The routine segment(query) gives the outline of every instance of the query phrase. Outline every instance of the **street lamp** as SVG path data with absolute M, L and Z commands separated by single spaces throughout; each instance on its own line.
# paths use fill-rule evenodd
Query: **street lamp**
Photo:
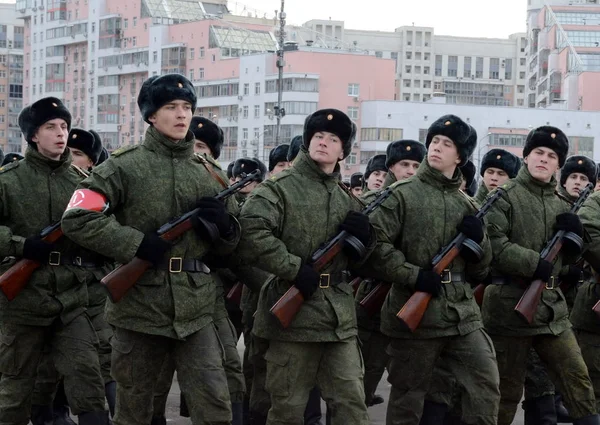
M 481 151 L 485 146 L 485 148 L 489 147 L 489 138 L 492 134 L 493 133 L 489 132 L 485 136 L 478 141 L 477 144 L 479 146 L 478 151 L 477 157 L 478 159 L 478 169 L 481 169 Z M 479 145 L 486 139 L 488 139 L 488 143 L 484 145 Z

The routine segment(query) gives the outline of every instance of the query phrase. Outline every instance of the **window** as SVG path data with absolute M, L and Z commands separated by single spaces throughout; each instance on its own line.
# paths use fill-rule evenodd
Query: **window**
M 442 89 L 442 83 L 440 82 L 434 82 L 434 91 L 441 91 Z
M 398 59 L 398 53 L 396 52 L 391 52 L 390 55 L 391 59 L 396 60 Z
M 448 59 L 448 76 L 452 77 L 456 77 L 457 75 L 458 61 L 458 56 L 449 56 Z
M 243 106 L 243 118 L 247 119 L 249 115 L 249 110 L 248 106 Z
M 421 81 L 419 80 L 414 80 L 414 87 L 416 88 L 420 88 L 421 86 L 420 82 L 421 84 Z
M 411 80 L 409 79 L 404 79 L 403 82 L 403 87 L 411 87 Z
M 465 57 L 464 60 L 464 66 L 463 77 L 467 78 L 471 77 L 472 73 L 472 58 L 470 57 Z
M 411 73 L 412 71 L 412 66 L 408 65 L 405 68 L 405 72 L 407 73 Z
M 260 95 L 261 89 L 261 84 L 260 82 L 256 82 L 255 85 L 255 95 Z
M 412 58 L 412 52 L 406 52 L 406 58 L 407 60 L 411 60 Z
M 520 58 L 520 66 L 525 66 L 526 64 L 526 58 Z
M 500 59 L 498 58 L 490 58 L 490 60 L 489 79 L 499 79 L 499 75 Z
M 216 56 L 217 55 L 213 54 L 212 53 L 211 58 L 212 63 L 214 63 L 216 60 Z
M 249 83 L 244 83 L 243 91 L 243 95 L 249 95 Z
M 199 78 L 200 80 L 204 79 L 204 68 L 199 68 Z
M 382 58 L 383 56 L 383 52 L 381 51 L 376 51 L 375 54 L 376 58 Z
M 136 27 L 137 25 L 137 17 L 133 17 L 133 27 Z
M 137 44 L 137 37 L 133 37 L 132 40 L 132 45 L 135 47 Z
M 419 129 L 419 136 L 418 141 L 424 144 L 425 144 L 427 135 L 428 133 L 428 129 Z
M 194 69 L 190 69 L 189 72 L 189 78 L 192 82 L 194 79 Z
M 507 59 L 503 60 L 504 70 L 505 68 L 505 77 L 503 77 L 507 80 L 511 80 L 512 78 L 512 59 Z
M 475 77 L 478 78 L 483 78 L 483 72 L 484 58 L 482 57 L 477 57 L 476 60 L 476 68 Z
M 242 138 L 243 140 L 247 140 L 248 138 L 248 128 L 243 128 L 242 133 Z
M 526 73 L 524 72 L 520 72 L 519 75 L 519 79 L 525 79 L 526 77 Z
M 425 61 L 429 61 L 430 59 L 430 53 L 426 52 L 424 54 L 424 59 Z
M 91 51 L 94 52 L 95 52 L 95 41 L 92 41 L 91 44 Z
M 392 141 L 399 140 L 403 138 L 403 129 L 397 128 L 361 128 L 361 141 Z
M 442 67 L 443 59 L 442 55 L 436 55 L 435 58 L 435 76 L 442 76 Z
M 351 83 L 349 84 L 348 85 L 348 96 L 352 96 L 357 97 L 359 96 L 359 84 Z
M 429 66 L 425 66 L 423 69 L 423 74 L 425 75 L 429 75 L 430 73 L 430 68 Z
M 261 109 L 260 105 L 254 105 L 254 118 L 260 118 L 260 109 Z
M 195 58 L 195 48 L 190 48 L 189 51 L 189 58 L 190 60 L 194 60 Z
M 517 88 L 518 93 L 524 93 L 525 91 L 525 86 L 523 85 L 518 85 Z
M 415 66 L 415 74 L 419 75 L 420 73 L 421 75 L 421 66 Z
M 123 21 L 124 29 L 127 29 L 128 27 L 128 19 L 124 19 Z
M 524 106 L 524 99 L 518 99 L 517 102 L 517 106 Z
M 347 114 L 351 120 L 357 120 L 359 116 L 359 108 L 357 107 L 348 107 L 347 110 Z
M 204 47 L 200 47 L 199 51 L 200 55 L 200 58 L 204 58 L 205 56 L 205 49 Z

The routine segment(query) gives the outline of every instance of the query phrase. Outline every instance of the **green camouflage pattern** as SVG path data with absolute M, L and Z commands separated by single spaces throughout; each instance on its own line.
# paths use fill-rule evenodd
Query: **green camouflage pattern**
M 142 144 L 116 151 L 107 161 L 94 169 L 91 175 L 80 184 L 79 188 L 89 189 L 104 195 L 110 204 L 110 209 L 106 214 L 80 209 L 72 209 L 64 213 L 62 224 L 66 234 L 80 244 L 120 263 L 127 263 L 133 259 L 145 233 L 155 231 L 165 223 L 194 209 L 199 199 L 204 196 L 213 196 L 224 189 L 209 173 L 198 156 L 192 155 L 193 135 L 190 131 L 184 140 L 174 143 L 159 133 L 154 127 L 150 127 Z M 217 289 L 211 274 L 199 273 L 170 273 L 165 270 L 149 269 L 119 303 L 109 303 L 107 307 L 107 321 L 115 326 L 144 333 L 182 339 L 211 323 Z M 193 230 L 179 237 L 165 257 L 201 258 L 208 254 L 222 255 L 230 253 L 235 247 L 239 238 L 239 225 L 232 216 L 236 231 L 232 240 L 219 239 L 213 244 L 199 238 Z M 230 213 L 238 212 L 232 198 L 226 202 Z
M 473 199 L 480 205 L 484 203 L 486 198 L 489 193 L 489 192 L 484 182 L 482 181 Z
M 600 335 L 596 329 L 593 333 L 585 330 L 575 329 L 576 338 L 581 350 L 583 358 L 588 370 L 590 378 L 592 382 L 594 390 L 596 403 L 596 409 L 600 414 Z

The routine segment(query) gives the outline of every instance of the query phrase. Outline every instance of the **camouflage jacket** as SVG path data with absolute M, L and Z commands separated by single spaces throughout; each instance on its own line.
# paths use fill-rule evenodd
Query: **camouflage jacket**
M 481 183 L 474 198 L 473 198 L 480 206 L 484 203 L 486 198 L 489 193 L 489 192 L 485 184 L 486 183 L 481 182 Z
M 515 278 L 530 281 L 537 267 L 542 249 L 554 234 L 555 219 L 558 214 L 568 211 L 569 205 L 555 194 L 556 182 L 554 178 L 548 183 L 540 182 L 531 176 L 526 166 L 520 169 L 516 178 L 511 180 L 502 186 L 506 192 L 492 207 L 488 215 L 488 229 L 494 255 L 492 265 L 494 275 L 504 276 L 510 282 L 502 285 L 491 285 L 486 288 L 482 310 L 485 327 L 490 333 L 509 336 L 525 336 L 541 334 L 559 334 L 569 327 L 567 304 L 561 289 L 544 290 L 532 324 L 530 325 L 513 310 L 524 292 L 523 284 L 515 281 Z M 574 260 L 566 258 L 560 252 L 554 264 L 554 275 L 558 276 L 563 266 Z
M 378 246 L 369 259 L 365 272 L 375 278 L 393 283 L 381 312 L 381 331 L 388 336 L 399 338 L 431 338 L 466 334 L 482 327 L 481 317 L 470 286 L 465 279 L 479 280 L 486 276 L 491 258 L 491 249 L 487 235 L 481 243 L 484 254 L 479 264 L 466 263 L 459 255 L 449 267 L 453 274 L 463 273 L 463 281 L 446 283 L 440 296 L 431 300 L 419 328 L 411 334 L 395 316 L 414 292 L 420 268 L 431 269 L 431 262 L 435 255 L 457 235 L 457 226 L 465 216 L 475 214 L 477 209 L 473 201 L 459 189 L 462 176 L 457 168 L 453 177 L 449 179 L 429 166 L 426 159 L 421 164 L 415 176 L 393 184 L 393 194 L 372 215 L 371 220 L 377 231 Z
M 1 274 L 11 267 L 22 255 L 25 238 L 38 236 L 43 229 L 59 221 L 77 185 L 84 177 L 83 173 L 71 165 L 71 152 L 67 149 L 58 161 L 48 159 L 32 148 L 27 148 L 24 160 L 7 165 L 0 170 L 0 255 L 3 259 L 0 269 Z M 66 323 L 85 311 L 88 300 L 86 284 L 89 276 L 87 271 L 71 265 L 55 266 L 43 265 L 34 271 L 28 283 L 22 291 L 14 300 L 9 302 L 4 296 L 0 294 L 0 321 L 30 325 L 49 325 L 58 317 Z M 55 243 L 55 250 L 61 253 L 61 258 L 83 255 L 81 249 L 65 236 Z
M 323 173 L 303 147 L 294 161 L 294 166 L 270 178 L 254 190 L 243 206 L 240 219 L 243 230 L 238 252 L 246 264 L 254 264 L 261 269 L 275 275 L 262 287 L 253 332 L 261 338 L 291 341 L 339 341 L 357 335 L 356 322 L 352 288 L 341 280 L 342 271 L 348 268 L 348 257 L 342 252 L 336 256 L 330 265 L 323 272 L 331 275 L 330 287 L 317 290 L 310 299 L 306 300 L 288 329 L 283 330 L 275 318 L 270 315 L 269 310 L 275 303 L 291 286 L 302 264 L 306 263 L 314 251 L 339 232 L 338 228 L 350 210 L 361 211 L 362 204 L 340 186 L 338 168 L 330 175 Z M 373 232 L 371 240 L 370 249 L 374 248 L 375 236 Z
M 106 214 L 80 209 L 71 209 L 65 212 L 62 222 L 65 233 L 79 243 L 121 263 L 127 263 L 133 259 L 145 233 L 154 232 L 165 223 L 194 209 L 200 197 L 217 195 L 223 188 L 210 174 L 198 156 L 192 155 L 193 135 L 190 131 L 184 140 L 174 143 L 160 134 L 154 127 L 149 127 L 142 144 L 124 148 L 116 152 L 104 163 L 95 169 L 79 186 L 104 195 L 110 204 L 110 209 Z M 108 303 L 107 318 L 112 325 L 140 332 L 176 338 L 184 338 L 212 322 L 215 298 L 215 283 L 211 275 L 200 272 L 171 273 L 167 270 L 150 268 L 117 304 Z M 219 255 L 231 252 L 239 240 L 240 231 L 238 222 L 232 217 L 236 233 L 231 240 L 219 239 L 213 244 L 199 238 L 194 231 L 189 231 L 176 240 L 165 256 L 167 258 L 200 259 L 209 253 Z M 230 197 L 227 202 L 230 212 L 236 213 L 235 203 Z

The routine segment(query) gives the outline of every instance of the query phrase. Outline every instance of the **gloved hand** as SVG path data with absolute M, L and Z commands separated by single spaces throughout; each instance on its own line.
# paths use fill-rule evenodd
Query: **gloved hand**
M 135 255 L 139 258 L 156 264 L 160 262 L 171 245 L 170 243 L 162 239 L 154 233 L 149 233 L 144 235 L 144 237 Z
M 294 284 L 302 294 L 305 299 L 309 299 L 314 293 L 319 285 L 320 275 L 311 267 L 306 265 L 302 265 L 296 277 Z
M 370 240 L 371 233 L 370 222 L 368 216 L 360 212 L 349 211 L 346 216 L 344 220 L 339 227 L 340 231 L 344 230 L 354 236 L 361 241 L 362 244 L 366 247 Z
M 32 238 L 27 238 L 24 243 L 23 250 L 23 258 L 31 260 L 44 264 L 49 262 L 50 254 L 53 250 L 54 245 L 44 241 L 36 237 Z
M 223 202 L 213 197 L 204 197 L 199 200 L 196 208 L 200 208 L 197 217 L 214 224 L 217 228 L 221 237 L 224 237 L 230 233 L 231 221 L 228 213 Z
M 583 237 L 583 226 L 580 220 L 578 215 L 573 213 L 567 212 L 568 213 L 563 213 L 556 216 L 555 230 L 563 230 L 567 232 L 572 232 L 576 234 L 581 237 Z
M 570 287 L 572 286 L 576 286 L 581 279 L 583 270 L 579 267 L 573 265 L 569 265 L 567 274 L 561 274 L 560 276 L 561 282 L 565 284 Z
M 432 294 L 433 297 L 438 297 L 442 290 L 442 281 L 441 276 L 434 272 L 429 270 L 425 270 L 421 269 L 418 274 L 417 281 L 415 287 L 416 291 L 426 292 Z
M 535 271 L 532 277 L 534 281 L 535 280 L 539 279 L 544 282 L 548 283 L 552 275 L 553 265 L 552 263 L 546 260 L 540 259 L 537 266 Z
M 462 233 L 468 238 L 479 244 L 483 241 L 484 235 L 484 230 L 482 221 L 473 215 L 468 215 L 464 217 L 459 225 L 457 225 L 457 230 Z

